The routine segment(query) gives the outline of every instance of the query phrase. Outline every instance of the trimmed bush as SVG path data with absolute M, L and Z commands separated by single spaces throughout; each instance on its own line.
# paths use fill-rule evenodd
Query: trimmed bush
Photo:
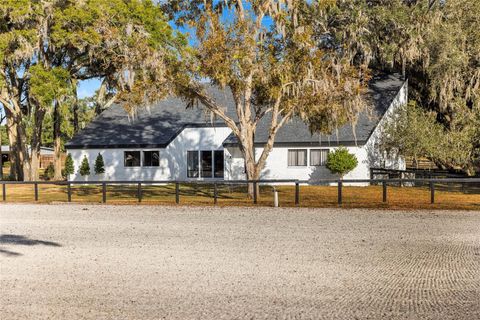
M 326 166 L 333 174 L 339 175 L 341 179 L 347 174 L 357 167 L 358 161 L 355 155 L 348 152 L 349 151 L 345 147 L 341 147 L 332 152 L 328 154 Z
M 90 168 L 88 160 L 86 156 L 85 155 L 80 166 L 79 171 L 80 175 L 82 176 L 86 176 L 90 175 Z
M 94 168 L 95 174 L 101 174 L 105 173 L 105 167 L 104 163 L 103 156 L 99 153 L 95 161 Z
M 65 167 L 64 171 L 63 176 L 66 176 L 74 173 L 74 163 L 71 154 L 68 154 L 65 161 Z

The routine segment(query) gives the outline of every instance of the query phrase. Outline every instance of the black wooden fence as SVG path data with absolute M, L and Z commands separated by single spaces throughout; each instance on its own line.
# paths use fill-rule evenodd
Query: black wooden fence
M 138 202 L 142 202 L 142 187 L 146 185 L 175 185 L 175 203 L 180 204 L 180 187 L 182 184 L 189 185 L 195 184 L 204 185 L 213 185 L 213 203 L 217 204 L 219 195 L 218 190 L 218 185 L 245 185 L 252 184 L 254 192 L 252 199 L 254 204 L 258 204 L 258 190 L 257 186 L 264 185 L 271 186 L 280 184 L 283 185 L 295 185 L 294 200 L 295 205 L 300 205 L 300 185 L 329 185 L 333 184 L 337 186 L 338 192 L 337 200 L 339 205 L 342 205 L 343 199 L 343 188 L 345 188 L 345 184 L 353 185 L 357 184 L 366 185 L 382 185 L 382 199 L 384 203 L 388 203 L 388 185 L 428 185 L 430 190 L 430 203 L 435 204 L 435 191 L 437 185 L 462 184 L 480 184 L 480 178 L 454 178 L 452 179 L 351 179 L 347 179 L 343 180 L 335 179 L 316 180 L 314 184 L 310 181 L 298 180 L 262 180 L 248 181 L 244 180 L 236 181 L 84 181 L 41 181 L 29 182 L 7 181 L 0 181 L 2 188 L 2 200 L 7 201 L 8 185 L 29 185 L 33 186 L 34 197 L 35 201 L 39 201 L 39 185 L 54 185 L 67 187 L 67 201 L 72 203 L 72 186 L 77 185 L 88 185 L 101 186 L 102 200 L 103 204 L 107 202 L 107 186 L 114 185 L 137 186 L 136 195 Z

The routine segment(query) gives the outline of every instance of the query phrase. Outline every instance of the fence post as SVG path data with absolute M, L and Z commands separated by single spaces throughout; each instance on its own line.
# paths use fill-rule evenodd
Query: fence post
M 342 204 L 342 191 L 343 183 L 342 181 L 338 181 L 338 205 L 341 206 Z
M 218 201 L 218 190 L 217 183 L 214 183 L 214 205 L 217 205 Z
M 299 196 L 300 188 L 298 180 L 296 183 L 295 181 L 295 205 L 298 206 L 299 204 Z
M 67 192 L 68 202 L 71 202 L 71 185 L 69 182 L 67 185 Z
M 34 189 L 35 197 L 35 201 L 38 201 L 38 183 L 34 183 Z
M 138 183 L 137 188 L 137 192 L 138 202 L 141 202 L 142 200 L 142 184 L 140 183 Z
M 431 199 L 431 204 L 434 204 L 435 202 L 435 186 L 433 182 L 431 181 L 430 182 Z
M 2 195 L 3 201 L 6 201 L 6 185 L 4 182 L 2 185 Z
M 257 204 L 257 182 L 255 182 L 257 181 L 253 182 L 253 200 L 254 204 Z
M 179 204 L 180 199 L 179 198 L 180 194 L 179 196 L 179 184 L 177 181 L 175 184 L 175 190 L 176 204 Z
M 106 184 L 104 181 L 102 184 L 102 202 L 105 203 L 106 203 Z
M 385 179 L 383 182 L 383 202 L 386 203 L 387 201 L 387 183 Z

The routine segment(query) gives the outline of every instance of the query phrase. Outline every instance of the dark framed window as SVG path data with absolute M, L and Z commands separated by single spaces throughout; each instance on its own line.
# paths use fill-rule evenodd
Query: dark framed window
M 187 177 L 190 178 L 198 178 L 199 176 L 199 152 L 197 151 L 187 151 Z
M 328 149 L 314 149 L 310 150 L 310 165 L 313 166 L 325 166 L 326 164 L 329 151 Z
M 140 151 L 125 151 L 124 154 L 124 166 L 127 167 L 140 167 L 141 163 L 141 155 Z
M 212 151 L 202 151 L 200 152 L 201 156 L 201 177 L 207 178 L 211 178 L 212 177 L 213 163 L 212 155 Z
M 159 165 L 159 151 L 144 151 L 143 154 L 143 166 L 146 167 L 158 167 Z
M 218 151 L 214 151 L 214 177 L 217 178 L 224 178 L 224 151 L 222 150 L 216 150 Z
M 209 150 L 204 150 L 200 151 L 187 151 L 187 178 L 224 178 L 224 150 L 217 150 L 213 151 Z
M 288 152 L 288 166 L 307 166 L 307 150 L 305 149 L 289 149 Z

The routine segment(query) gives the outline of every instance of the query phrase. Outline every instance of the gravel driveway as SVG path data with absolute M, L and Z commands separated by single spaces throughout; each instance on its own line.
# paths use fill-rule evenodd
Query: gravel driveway
M 0 205 L 0 319 L 333 319 L 480 319 L 480 212 L 422 212 L 315 209 L 234 208 L 214 208 L 77 205 Z

